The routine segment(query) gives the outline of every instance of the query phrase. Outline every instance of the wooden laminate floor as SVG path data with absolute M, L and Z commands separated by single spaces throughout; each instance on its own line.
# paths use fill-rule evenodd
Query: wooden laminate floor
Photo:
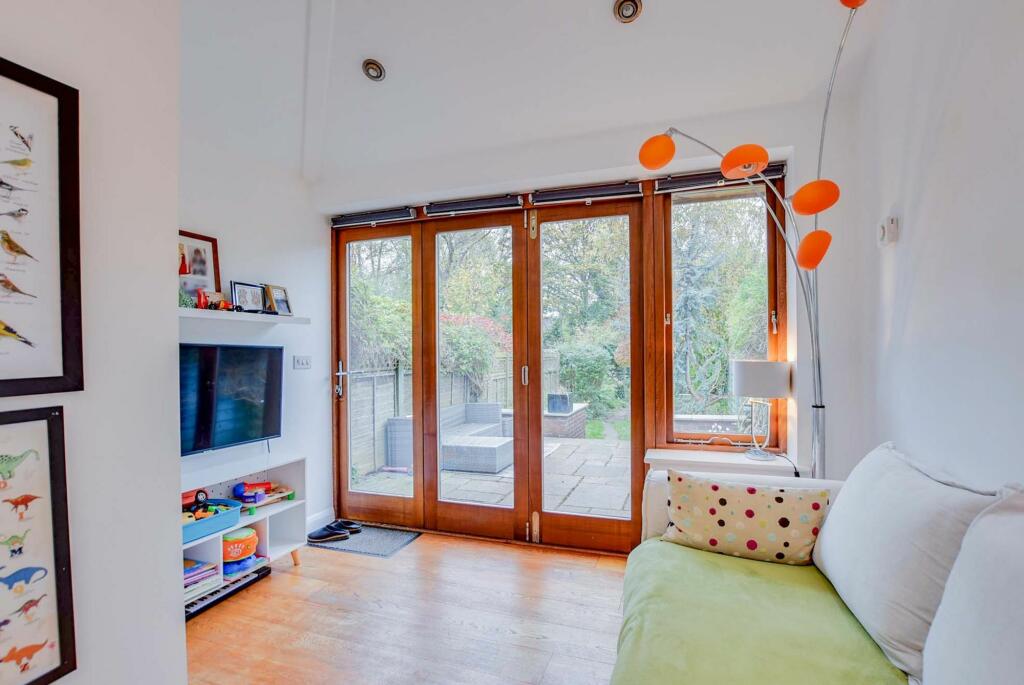
M 388 559 L 310 548 L 302 550 L 302 565 L 294 568 L 288 560 L 275 563 L 272 575 L 187 623 L 190 682 L 198 685 L 320 684 L 344 685 L 420 683 L 473 684 L 539 683 L 543 685 L 607 683 L 615 659 L 625 558 L 425 534 Z

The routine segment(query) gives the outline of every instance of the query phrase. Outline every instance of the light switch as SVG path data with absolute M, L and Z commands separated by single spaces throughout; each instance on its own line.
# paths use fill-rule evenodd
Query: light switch
M 293 355 L 293 370 L 310 370 L 312 365 L 312 360 L 311 356 L 303 356 Z

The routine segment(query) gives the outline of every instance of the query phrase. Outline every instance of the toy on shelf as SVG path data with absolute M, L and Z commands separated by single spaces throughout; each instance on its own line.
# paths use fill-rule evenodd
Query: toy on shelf
M 183 504 L 182 518 L 183 532 L 183 543 L 187 544 L 192 541 L 228 528 L 238 523 L 240 516 L 241 504 L 231 499 L 208 499 L 204 490 L 201 496 L 194 492 L 184 493 L 182 498 Z M 200 504 L 197 500 L 203 500 Z
M 183 524 L 199 521 L 230 510 L 229 506 L 222 504 L 217 504 L 209 499 L 207 491 L 202 489 L 198 489 L 182 493 L 182 520 Z
M 182 493 L 181 497 L 182 511 L 193 512 L 198 508 L 206 504 L 209 498 L 207 491 L 203 489 L 194 489 Z
M 235 562 L 225 562 L 224 567 L 224 576 L 226 580 L 230 580 L 237 576 L 251 571 L 267 563 L 267 558 L 256 555 L 255 554 Z
M 264 557 L 257 555 L 257 548 L 259 540 L 257 532 L 253 528 L 244 527 L 227 533 L 223 536 L 223 572 L 226 580 L 251 571 L 265 564 L 268 560 Z
M 254 483 L 240 482 L 235 485 L 232 490 L 233 498 L 247 505 L 248 515 L 253 515 L 256 508 L 282 500 L 295 500 L 295 490 L 283 485 L 267 481 Z
M 246 526 L 237 530 L 226 533 L 223 537 L 223 559 L 225 563 L 230 562 L 236 562 L 251 556 L 256 552 L 258 541 L 258 536 L 255 530 Z
M 192 511 L 186 511 L 182 513 L 182 523 L 185 524 L 206 519 L 218 514 L 227 512 L 231 509 L 230 505 L 212 503 L 208 503 Z

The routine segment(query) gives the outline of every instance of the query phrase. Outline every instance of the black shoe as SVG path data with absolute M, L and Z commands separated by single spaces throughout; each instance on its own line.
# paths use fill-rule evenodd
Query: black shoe
M 345 540 L 349 538 L 349 531 L 331 528 L 332 523 L 320 528 L 307 535 L 307 541 L 314 544 Z
M 344 519 L 338 519 L 324 527 L 330 530 L 340 532 L 346 532 L 349 534 L 356 534 L 361 532 L 362 528 L 362 524 L 358 522 Z

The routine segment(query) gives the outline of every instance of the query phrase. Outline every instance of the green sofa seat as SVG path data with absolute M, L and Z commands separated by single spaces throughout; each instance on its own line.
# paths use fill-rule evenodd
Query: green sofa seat
M 642 543 L 629 555 L 624 588 L 624 619 L 619 638 L 618 657 L 612 679 L 613 685 L 749 685 L 833 685 L 907 685 L 907 676 L 890 663 L 841 600 L 829 582 L 814 566 L 792 566 L 755 561 L 697 550 L 654 538 Z

